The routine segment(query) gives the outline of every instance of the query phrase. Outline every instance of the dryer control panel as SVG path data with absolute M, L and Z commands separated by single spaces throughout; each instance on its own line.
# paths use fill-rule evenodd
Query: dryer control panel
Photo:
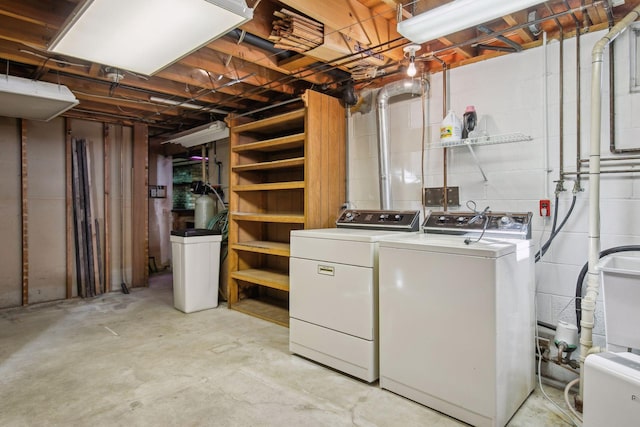
M 430 212 L 424 222 L 422 228 L 425 233 L 434 233 L 458 235 L 471 235 L 483 233 L 487 236 L 518 239 L 531 239 L 531 223 L 532 213 L 490 212 Z
M 419 230 L 419 211 L 372 210 L 344 210 L 336 222 L 336 227 L 349 228 L 360 228 L 384 230 L 393 230 L 410 232 Z

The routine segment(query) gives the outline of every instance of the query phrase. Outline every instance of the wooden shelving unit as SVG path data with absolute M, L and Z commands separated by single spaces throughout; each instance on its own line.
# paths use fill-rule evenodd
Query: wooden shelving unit
M 248 121 L 243 118 L 229 118 L 231 147 L 229 249 L 228 266 L 229 270 L 228 303 L 230 308 L 288 327 L 289 254 L 289 231 L 306 228 L 324 228 L 333 226 L 345 196 L 345 111 L 336 98 L 308 90 L 303 96 L 304 107 L 294 111 L 260 120 Z

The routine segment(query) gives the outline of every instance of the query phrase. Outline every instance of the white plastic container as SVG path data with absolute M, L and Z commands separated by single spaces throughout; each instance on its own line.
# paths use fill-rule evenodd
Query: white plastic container
M 462 123 L 460 119 L 456 116 L 452 109 L 448 113 L 441 123 L 440 132 L 440 139 L 441 143 L 445 144 L 450 143 L 457 142 L 461 141 L 462 137 Z
M 197 229 L 206 229 L 210 221 L 214 215 L 214 208 L 215 204 L 214 200 L 211 196 L 207 195 L 201 195 L 196 199 L 195 204 L 194 227 Z
M 611 351 L 626 351 L 627 348 L 640 349 L 640 308 L 640 258 L 616 255 L 610 255 L 602 260 L 599 265 L 602 275 L 604 311 L 607 349 Z
M 220 257 L 221 235 L 210 230 L 190 229 L 186 230 L 171 231 L 170 239 L 172 246 L 173 284 L 174 307 L 182 312 L 187 313 L 218 307 L 219 271 Z

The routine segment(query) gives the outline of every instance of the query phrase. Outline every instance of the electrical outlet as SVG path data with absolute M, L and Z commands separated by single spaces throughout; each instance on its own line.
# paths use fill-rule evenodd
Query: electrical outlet
M 551 204 L 550 200 L 543 199 L 539 201 L 539 210 L 540 216 L 545 217 L 549 217 L 550 215 L 550 204 Z

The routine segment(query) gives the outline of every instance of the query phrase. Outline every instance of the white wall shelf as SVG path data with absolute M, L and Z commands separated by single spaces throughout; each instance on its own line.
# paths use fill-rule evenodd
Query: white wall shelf
M 494 145 L 499 144 L 532 141 L 532 137 L 521 133 L 512 133 L 510 134 L 506 134 L 490 136 L 482 136 L 474 138 L 469 138 L 456 141 L 444 142 L 435 142 L 430 144 L 429 148 L 452 148 L 464 146 L 483 145 Z
M 469 138 L 456 141 L 444 142 L 445 143 L 440 142 L 431 144 L 430 148 L 452 148 L 466 146 L 469 150 L 473 158 L 475 163 L 483 177 L 484 181 L 488 181 L 487 177 L 472 147 L 472 146 L 487 145 L 491 145 L 529 141 L 533 140 L 530 136 L 519 133 L 510 133 L 512 134 L 507 134 L 491 136 L 482 136 L 473 138 Z

